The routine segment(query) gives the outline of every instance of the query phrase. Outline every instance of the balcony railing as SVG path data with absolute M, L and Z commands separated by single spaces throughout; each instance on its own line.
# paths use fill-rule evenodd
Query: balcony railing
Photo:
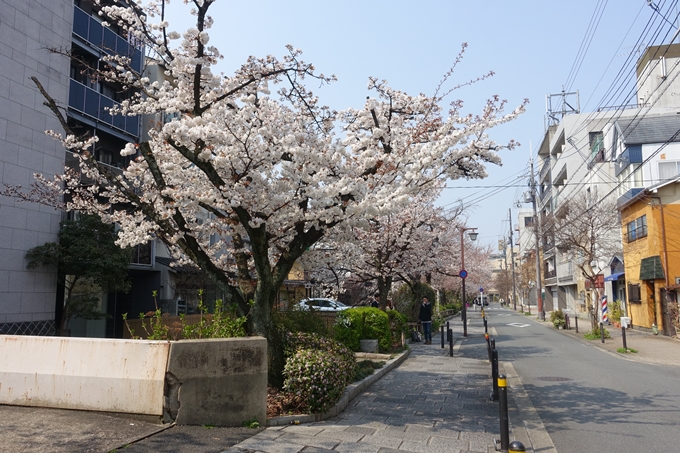
M 545 204 L 546 200 L 548 200 L 552 195 L 552 186 L 548 186 L 540 195 L 539 198 L 541 205 Z
M 139 117 L 135 116 L 111 115 L 107 109 L 120 105 L 117 102 L 72 79 L 70 80 L 69 101 L 69 107 L 81 112 L 115 128 L 137 137 L 139 133 Z
M 137 72 L 141 74 L 143 66 L 143 55 L 142 51 L 133 45 L 127 40 L 108 28 L 81 9 L 74 5 L 74 12 L 73 33 L 97 48 L 109 54 L 126 56 L 131 59 L 130 66 Z
M 549 173 L 551 168 L 551 164 L 550 159 L 545 159 L 543 164 L 540 170 L 539 177 L 539 181 L 543 181 L 548 173 Z

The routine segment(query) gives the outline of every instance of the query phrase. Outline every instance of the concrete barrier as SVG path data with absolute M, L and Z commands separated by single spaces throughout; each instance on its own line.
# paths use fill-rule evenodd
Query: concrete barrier
M 221 426 L 240 426 L 244 421 L 255 419 L 264 427 L 266 422 L 267 376 L 267 346 L 266 339 L 259 337 L 201 340 L 186 340 L 172 343 L 168 364 L 165 421 L 173 420 L 180 424 L 196 425 L 201 424 L 213 424 Z
M 162 415 L 165 368 L 170 347 L 169 342 L 55 337 L 17 336 L 0 336 L 0 403 L 12 405 L 49 407 L 158 415 Z
M 267 367 L 266 340 L 260 337 L 181 341 L 177 342 L 134 340 L 21 336 L 0 336 L 0 404 L 142 414 L 163 416 L 164 421 L 175 421 L 181 424 L 212 424 L 224 426 L 240 426 L 243 421 L 255 418 L 264 425 L 266 418 Z

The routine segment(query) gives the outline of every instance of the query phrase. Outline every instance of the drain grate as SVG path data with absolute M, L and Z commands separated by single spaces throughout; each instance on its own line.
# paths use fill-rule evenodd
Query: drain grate
M 556 376 L 545 376 L 541 377 L 537 377 L 534 379 L 542 381 L 559 382 L 570 381 L 573 379 L 569 378 Z

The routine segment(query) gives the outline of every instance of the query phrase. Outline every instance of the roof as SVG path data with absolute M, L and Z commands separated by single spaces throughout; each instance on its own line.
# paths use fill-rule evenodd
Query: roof
M 626 146 L 669 142 L 680 142 L 680 115 L 676 114 L 669 115 L 649 116 L 620 119 L 616 122 L 617 127 L 621 134 L 623 142 Z

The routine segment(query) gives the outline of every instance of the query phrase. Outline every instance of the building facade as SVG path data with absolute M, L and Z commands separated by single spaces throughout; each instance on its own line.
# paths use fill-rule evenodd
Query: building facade
M 50 52 L 47 48 L 70 48 L 73 24 L 73 0 L 0 0 L 0 184 L 19 185 L 27 189 L 34 180 L 34 173 L 41 173 L 47 177 L 63 173 L 66 150 L 57 142 L 44 134 L 47 129 L 60 130 L 59 124 L 47 107 L 42 104 L 44 100 L 31 77 L 36 77 L 61 106 L 68 104 L 70 59 L 66 56 Z M 37 204 L 20 202 L 13 198 L 0 196 L 0 334 L 54 334 L 55 305 L 57 286 L 56 270 L 47 268 L 27 270 L 25 254 L 31 248 L 57 239 L 62 212 Z

